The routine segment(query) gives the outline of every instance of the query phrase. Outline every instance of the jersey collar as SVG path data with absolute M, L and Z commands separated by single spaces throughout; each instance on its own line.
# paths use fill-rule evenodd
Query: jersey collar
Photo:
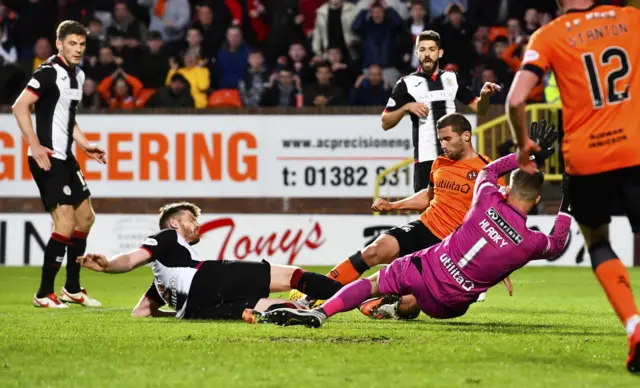
M 60 55 L 55 55 L 53 59 L 54 62 L 56 63 L 68 72 L 71 73 L 73 72 L 73 69 L 67 65 L 61 57 Z
M 591 6 L 585 9 L 570 9 L 565 12 L 567 13 L 571 13 L 586 12 L 591 10 L 598 6 L 597 5 L 596 3 L 593 3 Z

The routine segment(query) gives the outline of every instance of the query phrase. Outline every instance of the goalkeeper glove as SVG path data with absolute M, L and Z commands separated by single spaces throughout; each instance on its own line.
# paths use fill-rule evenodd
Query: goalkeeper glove
M 550 123 L 548 124 L 543 118 L 537 122 L 532 122 L 530 126 L 529 136 L 542 150 L 532 153 L 531 160 L 535 161 L 538 167 L 544 166 L 544 161 L 555 152 L 554 144 L 558 137 L 558 133 L 555 129 L 555 125 Z
M 570 177 L 566 173 L 563 174 L 562 183 L 561 188 L 562 186 L 562 198 L 560 207 L 560 211 L 565 213 L 570 214 L 571 210 L 570 201 L 570 192 L 569 188 L 570 184 Z

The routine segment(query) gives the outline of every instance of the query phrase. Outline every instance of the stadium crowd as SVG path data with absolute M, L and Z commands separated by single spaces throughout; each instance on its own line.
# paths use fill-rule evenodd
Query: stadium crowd
M 492 97 L 491 103 L 504 104 L 510 83 L 520 64 L 530 33 L 555 18 L 557 9 L 553 0 L 198 0 L 0 0 L 0 105 L 11 105 L 35 69 L 55 52 L 55 29 L 58 21 L 71 19 L 83 22 L 90 31 L 82 67 L 87 76 L 81 106 L 85 109 L 133 109 L 147 107 L 190 107 L 201 108 L 221 106 L 384 106 L 396 81 L 417 68 L 417 59 L 414 53 L 414 37 L 423 30 L 432 29 L 440 33 L 444 52 L 440 68 L 454 70 L 478 93 L 484 82 L 494 82 L 502 85 L 502 92 Z M 531 93 L 530 100 L 538 102 L 555 100 L 552 74 Z M 619 4 L 620 0 L 599 2 Z

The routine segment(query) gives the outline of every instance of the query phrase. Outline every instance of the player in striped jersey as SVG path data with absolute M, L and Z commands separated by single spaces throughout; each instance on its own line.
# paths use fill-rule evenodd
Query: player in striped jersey
M 72 152 L 74 141 L 86 155 L 102 164 L 106 163 L 105 151 L 88 141 L 76 122 L 76 108 L 82 97 L 82 87 L 85 77 L 79 66 L 86 47 L 87 30 L 79 22 L 65 21 L 58 26 L 56 43 L 59 53 L 45 61 L 33 74 L 25 89 L 18 98 L 12 108 L 18 124 L 29 146 L 29 168 L 38 187 L 45 210 L 52 215 L 54 228 L 45 249 L 40 287 L 32 301 L 34 306 L 48 308 L 64 308 L 69 306 L 64 302 L 93 307 L 99 307 L 101 303 L 90 297 L 80 285 L 80 268 L 75 259 L 85 253 L 87 236 L 94 221 L 95 215 L 90 200 L 90 193 L 79 166 Z M 67 278 L 59 299 L 54 292 L 55 277 L 67 253 Z M 30 106 L 35 104 L 36 132 L 31 121 Z

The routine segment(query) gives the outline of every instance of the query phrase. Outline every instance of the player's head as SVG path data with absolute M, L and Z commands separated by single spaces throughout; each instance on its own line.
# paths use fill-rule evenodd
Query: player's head
M 438 136 L 441 146 L 448 157 L 453 160 L 459 160 L 470 152 L 473 152 L 473 147 L 471 142 L 472 132 L 471 124 L 463 114 L 457 113 L 450 113 L 439 119 L 437 123 Z
M 60 54 L 66 62 L 68 64 L 72 66 L 80 64 L 86 47 L 86 43 L 88 32 L 86 28 L 80 23 L 75 21 L 67 20 L 59 24 L 56 33 L 56 46 Z
M 201 212 L 200 208 L 194 204 L 189 202 L 177 202 L 164 205 L 160 210 L 160 216 L 159 225 L 160 229 L 165 229 L 169 228 L 174 229 L 191 245 L 198 243 L 200 239 L 198 218 Z
M 544 181 L 544 176 L 542 172 L 538 170 L 533 174 L 530 174 L 520 169 L 516 169 L 511 173 L 509 186 L 507 188 L 507 200 L 524 212 L 527 213 L 540 201 L 540 195 Z
M 561 12 L 567 9 L 571 9 L 573 8 L 580 9 L 585 8 L 593 4 L 595 2 L 591 0 L 556 0 L 556 3 L 559 11 Z
M 440 35 L 435 31 L 431 30 L 427 30 L 420 33 L 416 39 L 416 43 L 415 47 L 416 51 L 416 55 L 419 61 L 419 65 L 424 73 L 430 74 L 434 73 L 438 68 L 439 59 L 443 56 L 443 51 L 441 48 L 441 44 Z

